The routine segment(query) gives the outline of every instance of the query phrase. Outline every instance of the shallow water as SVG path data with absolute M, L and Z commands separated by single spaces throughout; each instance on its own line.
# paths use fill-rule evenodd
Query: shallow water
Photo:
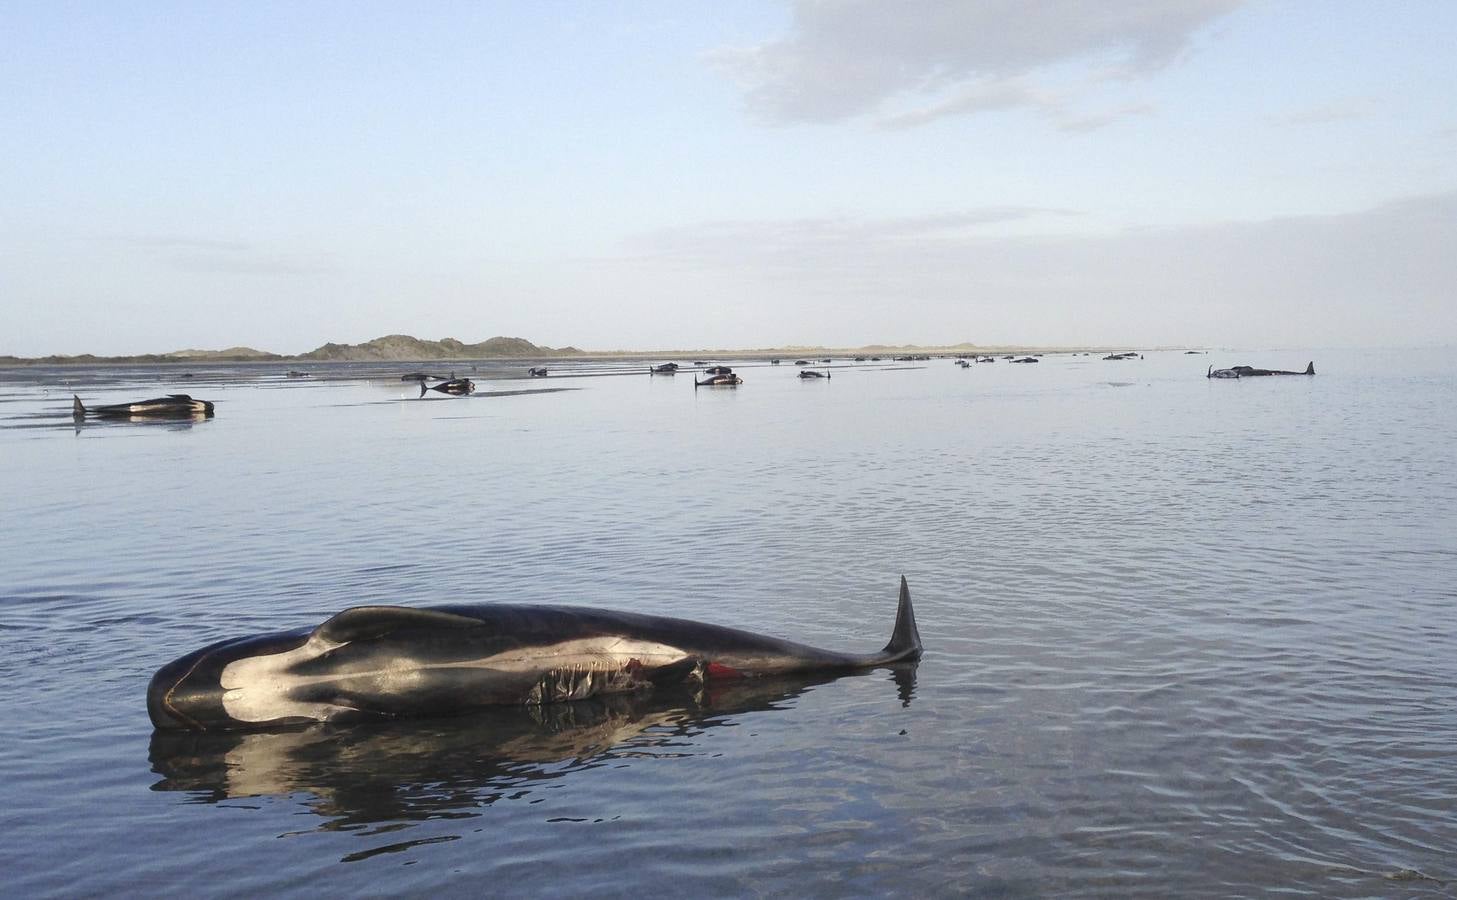
M 16 897 L 156 893 L 412 894 L 1186 896 L 1447 896 L 1457 891 L 1457 632 L 1450 612 L 1457 597 L 1457 368 L 1443 352 L 1268 351 L 1197 356 L 1149 352 L 1141 362 L 1050 355 L 1037 365 L 837 364 L 830 381 L 800 382 L 791 366 L 741 365 L 741 388 L 693 390 L 689 375 L 650 379 L 639 366 L 555 366 L 547 380 L 518 378 L 521 367 L 478 367 L 476 397 L 419 399 L 394 366 L 313 366 L 305 379 L 265 366 L 170 368 L 0 370 L 0 569 L 1 866 Z M 815 682 L 781 681 L 432 721 L 206 738 L 153 736 L 143 700 L 150 673 L 175 656 L 222 638 L 312 624 L 357 603 L 570 602 L 703 619 L 838 649 L 875 650 L 889 635 L 900 574 L 908 575 L 927 652 L 919 666 Z M 99 404 L 181 391 L 217 402 L 214 420 L 160 425 L 70 422 L 70 394 Z M 1206 364 L 1300 368 L 1313 356 L 1319 376 L 1206 381 Z

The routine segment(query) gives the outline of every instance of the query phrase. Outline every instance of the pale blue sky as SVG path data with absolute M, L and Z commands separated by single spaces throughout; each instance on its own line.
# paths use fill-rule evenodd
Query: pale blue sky
M 135 353 L 241 345 L 286 353 L 398 332 L 475 341 L 499 334 L 598 350 L 958 342 L 1121 345 L 1395 345 L 1457 342 L 1457 2 L 1282 2 L 1271 0 L 637 3 L 0 3 L 0 354 Z

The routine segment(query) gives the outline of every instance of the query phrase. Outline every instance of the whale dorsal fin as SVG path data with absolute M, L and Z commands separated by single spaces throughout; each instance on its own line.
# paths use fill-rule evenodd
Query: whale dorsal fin
M 901 580 L 897 615 L 891 640 L 881 653 L 900 659 L 917 659 L 922 655 L 923 649 L 912 606 L 906 578 L 903 574 Z
M 314 632 L 316 636 L 337 643 L 373 639 L 404 628 L 443 628 L 454 629 L 480 627 L 483 623 L 476 619 L 440 611 L 394 606 L 362 606 L 348 609 L 334 616 L 319 626 Z

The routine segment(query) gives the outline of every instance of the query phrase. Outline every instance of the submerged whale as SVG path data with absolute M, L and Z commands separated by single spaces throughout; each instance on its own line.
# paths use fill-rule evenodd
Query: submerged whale
M 819 649 L 745 631 L 687 620 L 582 607 L 514 604 L 457 605 L 426 608 L 367 606 L 345 610 L 317 627 L 217 642 L 173 661 L 156 672 L 148 687 L 147 708 L 157 730 L 232 731 L 412 716 L 455 714 L 488 706 L 550 703 L 685 684 L 769 675 L 866 669 L 919 658 L 922 649 L 906 581 L 902 576 L 896 621 L 890 642 L 877 653 L 852 654 Z
M 73 417 L 79 421 L 87 416 L 103 418 L 177 418 L 210 417 L 214 416 L 214 404 L 210 401 L 197 400 L 186 394 L 170 394 L 165 397 L 133 402 L 90 407 L 84 406 L 77 395 L 73 395 Z

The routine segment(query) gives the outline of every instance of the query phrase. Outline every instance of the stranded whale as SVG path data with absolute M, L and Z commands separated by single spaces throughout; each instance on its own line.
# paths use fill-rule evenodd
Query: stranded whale
M 103 418 L 174 418 L 213 417 L 215 405 L 210 401 L 196 400 L 186 394 L 170 394 L 165 397 L 133 402 L 90 407 L 84 406 L 77 395 L 73 395 L 73 417 L 79 421 L 87 416 Z
M 217 642 L 165 665 L 152 677 L 146 699 L 153 726 L 162 730 L 230 731 L 393 717 L 453 714 L 488 706 L 558 702 L 673 685 L 769 675 L 866 669 L 919 658 L 923 650 L 904 576 L 891 641 L 878 653 L 852 654 L 830 651 L 730 628 L 680 619 L 581 607 L 514 604 L 455 605 L 426 608 L 370 606 L 347 609 L 317 627 Z
M 422 379 L 420 396 L 424 397 L 427 390 L 435 391 L 456 396 L 464 396 L 473 393 L 475 389 L 474 381 L 464 378 L 453 378 L 436 385 L 427 387 Z
M 1233 378 L 1284 375 L 1315 375 L 1313 361 L 1310 361 L 1304 371 L 1277 370 L 1258 368 L 1245 365 L 1240 365 L 1229 368 L 1215 369 L 1211 365 L 1207 371 L 1206 378 Z

